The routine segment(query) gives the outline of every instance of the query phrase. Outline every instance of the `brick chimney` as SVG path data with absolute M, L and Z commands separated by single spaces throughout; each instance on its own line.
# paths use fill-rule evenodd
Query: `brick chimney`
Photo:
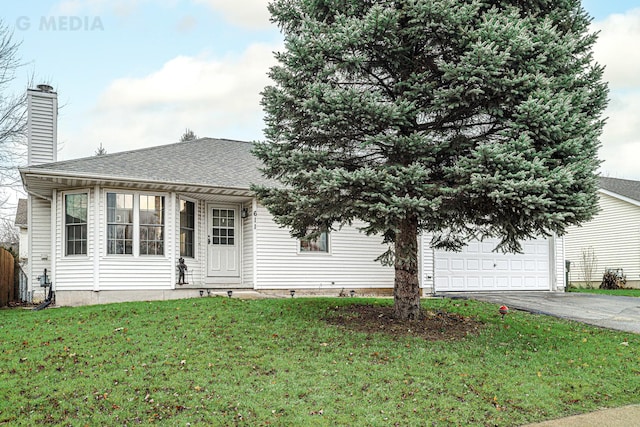
M 27 125 L 28 133 L 28 165 L 36 165 L 53 162 L 57 161 L 57 94 L 50 85 L 44 84 L 39 84 L 36 89 L 27 89 L 27 95 L 28 121 Z

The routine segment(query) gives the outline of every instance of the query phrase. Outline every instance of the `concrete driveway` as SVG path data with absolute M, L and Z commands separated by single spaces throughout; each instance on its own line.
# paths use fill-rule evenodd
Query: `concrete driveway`
M 438 294 L 453 298 L 473 299 L 507 306 L 512 309 L 516 309 L 539 314 L 543 314 L 576 321 L 601 327 L 640 334 L 640 298 L 630 297 L 564 292 L 539 292 L 461 292 Z

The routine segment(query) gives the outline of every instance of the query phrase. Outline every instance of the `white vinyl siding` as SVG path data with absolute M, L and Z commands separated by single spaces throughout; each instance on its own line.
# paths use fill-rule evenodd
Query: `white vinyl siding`
M 243 287 L 253 288 L 254 284 L 254 235 L 255 237 L 253 207 L 251 202 L 243 205 L 242 208 L 247 210 L 247 218 L 241 219 L 242 229 L 242 239 L 241 268 L 241 279 Z
M 264 207 L 258 205 L 257 214 L 254 219 L 256 228 L 256 251 L 257 275 L 254 286 L 259 289 L 277 289 L 300 288 L 322 289 L 379 288 L 392 288 L 394 283 L 394 268 L 380 265 L 375 259 L 387 249 L 382 243 L 382 236 L 367 236 L 353 227 L 345 226 L 342 230 L 331 232 L 331 253 L 299 253 L 298 247 L 299 241 L 295 238 L 291 237 L 288 230 L 278 226 Z
M 45 267 L 48 271 L 48 275 L 53 278 L 51 246 L 51 204 L 48 200 L 44 200 L 33 196 L 29 196 L 29 204 L 28 211 L 30 228 L 28 233 L 29 239 L 29 267 L 31 272 L 29 279 L 31 290 L 38 292 L 40 289 L 38 282 L 37 277 L 43 274 Z
M 95 252 L 95 230 L 93 223 L 95 216 L 95 191 L 86 189 L 81 192 L 88 195 L 88 207 L 87 216 L 88 220 L 87 233 L 87 255 L 82 255 L 66 256 L 65 243 L 64 219 L 65 215 L 65 196 L 71 194 L 79 194 L 81 190 L 68 193 L 61 192 L 57 195 L 55 230 L 56 249 L 55 254 L 56 266 L 55 289 L 60 291 L 75 290 L 93 290 L 94 282 L 94 264 L 92 258 Z
M 622 268 L 628 280 L 637 282 L 640 278 L 640 206 L 628 201 L 600 192 L 599 197 L 599 204 L 600 212 L 590 221 L 583 224 L 579 227 L 571 227 L 565 237 L 565 255 L 567 260 L 571 261 L 570 282 L 584 282 L 584 269 L 582 259 L 583 250 L 592 249 L 597 259 L 596 267 L 592 278 L 593 284 L 596 288 L 601 282 L 603 274 L 607 268 Z
M 48 93 L 32 90 L 28 90 L 28 109 L 29 111 L 27 127 L 28 131 L 28 165 L 37 165 L 56 161 L 57 157 L 56 146 L 57 148 L 57 95 L 54 93 Z
M 424 293 L 429 294 L 434 294 L 434 256 L 433 249 L 429 246 L 430 238 L 425 238 L 425 235 L 420 235 L 418 239 L 419 245 L 420 285 Z
M 552 282 L 552 291 L 564 291 L 566 287 L 565 251 L 565 241 L 564 237 L 553 236 L 555 252 L 551 254 L 555 269 L 551 272 L 555 275 L 551 278 Z

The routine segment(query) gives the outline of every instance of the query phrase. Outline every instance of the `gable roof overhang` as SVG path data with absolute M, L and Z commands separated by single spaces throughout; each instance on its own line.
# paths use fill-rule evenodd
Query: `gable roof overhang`
M 615 192 L 600 188 L 599 192 L 626 202 L 636 206 L 640 206 L 640 201 L 634 199 L 617 193 Z
M 599 180 L 600 187 L 599 192 L 618 199 L 636 206 L 640 206 L 640 181 L 606 177 L 600 177 Z
M 97 186 L 125 190 L 175 192 L 194 198 L 209 200 L 245 201 L 254 198 L 254 193 L 247 188 L 238 188 L 180 182 L 174 182 L 154 180 L 145 180 L 133 177 L 120 177 L 88 175 L 84 174 L 62 173 L 54 170 L 48 171 L 40 168 L 36 170 L 25 168 L 20 171 L 25 189 L 28 193 L 37 197 L 50 200 L 54 190 L 70 190 L 84 188 L 91 188 Z

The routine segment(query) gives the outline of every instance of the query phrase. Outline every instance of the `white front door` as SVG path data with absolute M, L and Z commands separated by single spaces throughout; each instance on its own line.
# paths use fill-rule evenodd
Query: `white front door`
M 240 256 L 239 211 L 238 207 L 226 205 L 214 205 L 210 204 L 207 209 L 208 211 L 208 276 L 212 277 L 233 278 L 240 278 L 240 268 L 239 264 Z

